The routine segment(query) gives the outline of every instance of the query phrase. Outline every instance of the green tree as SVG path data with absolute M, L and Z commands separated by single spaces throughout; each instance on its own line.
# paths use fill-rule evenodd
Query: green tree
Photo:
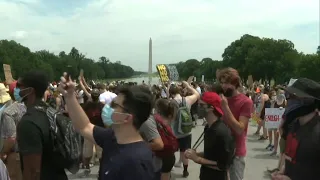
M 12 73 L 14 78 L 17 78 L 27 72 L 33 69 L 39 69 L 43 70 L 47 73 L 50 80 L 59 80 L 63 72 L 67 70 L 67 66 L 71 64 L 72 68 L 71 71 L 75 74 L 79 74 L 80 70 L 83 69 L 85 73 L 86 78 L 93 79 L 121 78 L 128 78 L 136 74 L 141 74 L 141 72 L 137 73 L 129 66 L 123 65 L 120 60 L 113 63 L 108 59 L 104 55 L 97 61 L 87 57 L 74 47 L 72 47 L 69 53 L 62 51 L 57 55 L 53 53 L 46 50 L 42 50 L 34 52 L 31 52 L 29 48 L 23 46 L 14 41 L 2 40 L 0 42 L 0 64 L 7 64 L 11 65 Z M 0 78 L 4 80 L 4 75 L 3 68 L 0 68 Z

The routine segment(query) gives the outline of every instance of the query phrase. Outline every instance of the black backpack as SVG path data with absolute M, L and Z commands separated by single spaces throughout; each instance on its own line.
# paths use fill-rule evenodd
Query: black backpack
M 81 157 L 81 138 L 80 134 L 76 132 L 69 117 L 68 117 L 57 111 L 51 107 L 44 107 L 36 106 L 35 108 L 40 111 L 44 112 L 47 116 L 50 123 L 50 133 L 53 150 L 53 154 L 52 156 L 53 162 L 56 166 L 61 167 L 67 169 L 74 174 L 78 172 L 80 167 L 79 168 Z

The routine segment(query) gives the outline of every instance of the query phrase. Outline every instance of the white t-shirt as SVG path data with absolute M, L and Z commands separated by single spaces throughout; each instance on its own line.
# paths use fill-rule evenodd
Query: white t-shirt
M 117 96 L 116 94 L 109 91 L 107 91 L 105 92 L 101 94 L 100 93 L 99 99 L 101 103 L 102 101 L 102 103 L 110 105 L 111 101 Z
M 84 102 L 84 92 L 85 91 L 81 90 L 77 93 L 77 99 L 79 104 L 85 103 Z

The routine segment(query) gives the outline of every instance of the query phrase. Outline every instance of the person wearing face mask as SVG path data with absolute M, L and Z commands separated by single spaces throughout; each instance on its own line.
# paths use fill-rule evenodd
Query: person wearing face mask
M 285 162 L 285 168 L 272 174 L 272 180 L 290 179 L 292 180 L 319 179 L 320 175 L 320 142 L 320 119 L 319 115 L 320 99 L 320 84 L 312 80 L 305 78 L 300 78 L 286 88 L 286 92 L 289 93 L 290 99 L 288 100 L 288 104 L 284 114 L 285 121 L 282 126 L 283 132 L 286 136 L 286 145 L 284 154 Z
M 253 111 L 253 104 L 252 100 L 248 98 L 245 94 L 241 93 L 237 90 L 240 85 L 240 78 L 238 73 L 236 69 L 230 68 L 224 68 L 226 69 L 219 70 L 217 78 L 220 83 L 223 90 L 223 94 L 221 94 L 221 107 L 224 114 L 222 118 L 229 127 L 230 128 L 235 139 L 236 147 L 235 157 L 229 171 L 230 175 L 230 180 L 242 180 L 244 177 L 245 162 L 246 150 L 246 139 L 249 119 Z
M 14 102 L 4 110 L 2 114 L 1 121 L 0 131 L 1 137 L 4 141 L 4 145 L 1 151 L 1 154 L 6 154 L 7 158 L 6 159 L 6 163 L 10 178 L 13 180 L 22 180 L 22 174 L 20 166 L 20 161 L 16 139 L 17 132 L 16 131 L 17 127 L 16 127 L 19 122 L 26 111 L 25 105 L 21 102 L 21 98 L 18 93 L 19 91 L 19 84 L 20 78 L 18 81 L 11 83 L 9 87 L 9 93 L 11 97 Z
M 234 154 L 235 147 L 233 138 L 230 130 L 224 123 L 221 119 L 223 112 L 221 108 L 221 100 L 218 94 L 214 92 L 205 92 L 199 101 L 198 110 L 198 115 L 203 118 L 206 118 L 207 122 L 204 132 L 204 152 L 197 152 L 193 149 L 188 149 L 185 153 L 186 157 L 201 165 L 200 174 L 200 180 L 209 180 L 213 179 L 218 180 L 228 180 L 228 169 L 232 161 Z
M 114 98 L 110 105 L 106 104 L 102 111 L 102 119 L 104 124 L 110 128 L 105 128 L 93 125 L 77 101 L 75 93 L 75 83 L 69 78 L 68 82 L 62 76 L 62 80 L 58 89 L 65 97 L 68 108 L 69 116 L 76 130 L 88 140 L 98 145 L 103 149 L 100 167 L 99 180 L 106 180 L 116 179 L 127 180 L 137 179 L 142 180 L 150 180 L 154 178 L 153 155 L 149 145 L 144 141 L 139 132 L 139 129 L 143 123 L 147 120 L 153 107 L 153 98 L 150 90 L 143 86 L 125 86 L 119 89 L 119 93 L 117 97 Z
M 17 101 L 21 101 L 26 105 L 27 109 L 26 113 L 22 117 L 17 126 L 17 139 L 20 157 L 22 174 L 23 174 L 22 180 L 67 180 L 68 178 L 63 167 L 56 166 L 53 158 L 53 142 L 50 131 L 50 123 L 47 115 L 41 111 L 37 110 L 38 107 L 47 108 L 47 104 L 41 100 L 48 86 L 48 80 L 45 72 L 34 70 L 27 73 L 20 78 L 17 83 L 15 92 L 14 93 Z

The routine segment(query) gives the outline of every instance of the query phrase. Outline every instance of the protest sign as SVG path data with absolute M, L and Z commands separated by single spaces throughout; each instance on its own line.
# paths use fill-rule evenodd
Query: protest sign
M 283 108 L 265 108 L 265 128 L 268 129 L 274 129 L 278 128 L 283 118 L 282 119 L 285 109 Z
M 175 65 L 165 65 L 167 69 L 167 70 L 169 73 L 169 79 L 172 81 L 178 81 L 179 79 L 179 74 Z
M 159 74 L 160 78 L 162 82 L 169 82 L 169 78 L 167 70 L 165 65 L 161 64 L 162 65 L 156 65 L 157 70 Z
M 179 80 L 179 75 L 175 65 L 170 65 L 158 64 L 160 65 L 156 65 L 157 70 L 159 74 L 161 81 L 164 82 L 175 81 Z
M 6 84 L 11 84 L 14 80 L 12 76 L 11 67 L 11 66 L 7 64 L 3 64 L 4 73 L 6 82 Z

